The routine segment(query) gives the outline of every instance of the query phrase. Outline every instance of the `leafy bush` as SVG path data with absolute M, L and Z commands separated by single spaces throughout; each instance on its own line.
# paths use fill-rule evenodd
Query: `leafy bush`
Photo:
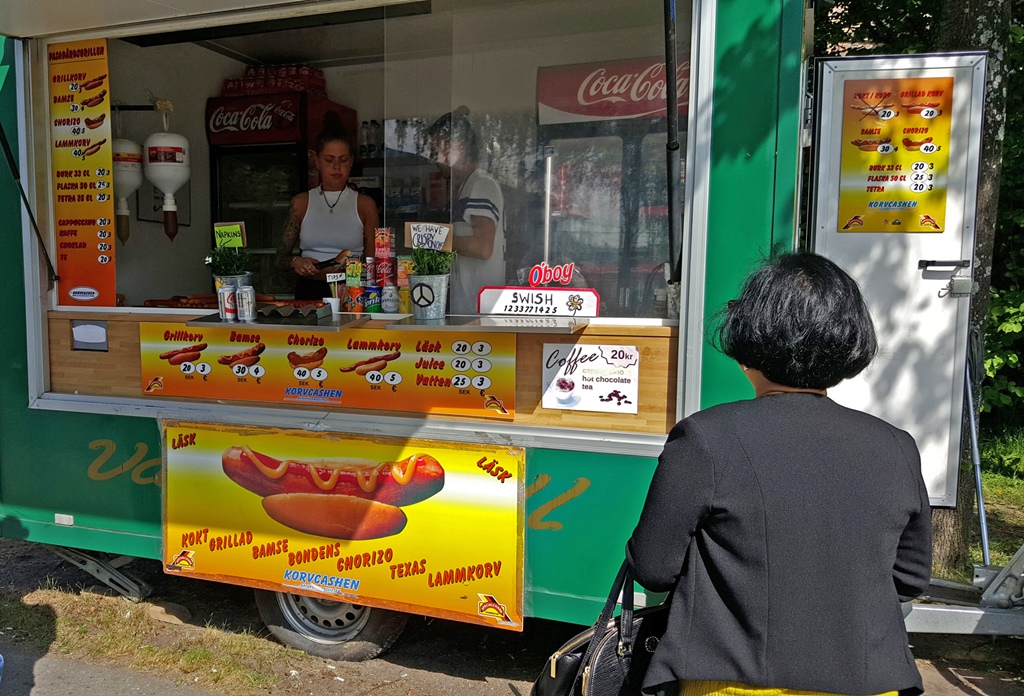
M 412 258 L 415 275 L 443 275 L 449 273 L 452 264 L 455 258 L 455 252 L 428 249 L 426 248 L 414 248 L 412 251 Z
M 212 250 L 209 256 L 205 258 L 205 263 L 210 266 L 212 273 L 217 276 L 241 275 L 251 270 L 251 255 L 244 249 L 237 247 L 219 247 Z
M 996 474 L 1014 479 L 1024 480 L 1024 429 L 1007 429 L 1001 433 L 983 437 L 979 444 L 982 470 L 987 473 Z

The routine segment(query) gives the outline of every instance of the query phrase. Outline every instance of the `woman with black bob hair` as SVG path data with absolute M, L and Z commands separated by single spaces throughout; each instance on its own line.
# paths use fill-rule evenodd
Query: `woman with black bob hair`
M 930 507 L 916 444 L 910 435 L 872 416 L 840 406 L 827 397 L 826 389 L 864 370 L 878 351 L 872 321 L 856 283 L 833 262 L 809 252 L 784 255 L 757 268 L 722 314 L 716 341 L 725 354 L 737 361 L 754 388 L 755 399 L 709 407 L 682 420 L 672 430 L 661 455 L 637 526 L 627 544 L 627 560 L 636 580 L 651 591 L 671 593 L 668 626 L 653 655 L 643 683 L 644 693 L 689 696 L 726 696 L 836 694 L 921 694 L 922 682 L 909 648 L 901 607 L 928 588 L 931 559 Z
M 872 320 L 857 285 L 842 269 L 823 257 L 810 253 L 786 254 L 755 271 L 745 283 L 738 299 L 728 304 L 717 335 L 717 343 L 722 352 L 746 368 L 758 370 L 769 382 L 803 389 L 824 390 L 858 374 L 867 367 L 878 351 Z

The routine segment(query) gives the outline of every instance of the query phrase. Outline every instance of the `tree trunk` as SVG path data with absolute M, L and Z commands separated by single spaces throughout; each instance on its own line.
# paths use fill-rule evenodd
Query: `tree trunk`
M 1005 53 L 1007 48 L 1011 18 L 1011 0 L 944 0 L 938 42 L 941 51 L 976 50 L 988 52 L 986 96 L 977 198 L 974 279 L 979 289 L 971 301 L 970 327 L 983 337 L 988 309 L 998 205 L 1005 123 L 1006 79 Z M 938 509 L 933 514 L 933 563 L 936 574 L 955 574 L 969 571 L 969 536 L 974 508 L 975 489 L 970 452 L 969 430 L 964 426 L 959 483 L 956 509 Z M 972 406 L 976 419 L 979 414 L 982 370 L 976 370 L 973 375 L 975 402 Z

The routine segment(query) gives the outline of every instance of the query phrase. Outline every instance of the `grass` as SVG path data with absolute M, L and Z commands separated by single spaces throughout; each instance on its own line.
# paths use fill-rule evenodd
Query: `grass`
M 999 474 L 983 473 L 982 480 L 986 511 L 986 517 L 989 534 L 990 565 L 1002 566 L 1008 563 L 1024 542 L 1024 479 L 1007 477 Z M 971 562 L 981 566 L 983 558 L 979 529 L 975 529 L 975 541 L 971 547 Z
M 246 694 L 273 689 L 291 668 L 307 671 L 322 670 L 322 661 L 248 632 L 227 632 L 215 627 L 176 627 L 172 630 L 148 617 L 149 603 L 131 604 L 120 598 L 54 587 L 44 582 L 40 589 L 27 593 L 10 590 L 0 591 L 0 634 L 37 651 L 47 651 L 100 664 L 110 664 L 162 675 L 202 687 L 211 688 L 230 694 Z

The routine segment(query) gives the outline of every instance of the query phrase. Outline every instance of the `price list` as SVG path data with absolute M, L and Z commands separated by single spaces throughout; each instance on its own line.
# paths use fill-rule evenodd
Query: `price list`
M 447 332 L 441 335 L 426 332 L 353 329 L 337 334 L 239 324 L 234 330 L 220 326 L 183 328 L 180 324 L 140 324 L 143 394 L 271 402 L 475 416 L 511 420 L 514 416 L 515 378 L 515 334 Z
M 107 52 L 105 39 L 51 44 L 48 49 L 50 108 L 49 119 L 53 174 L 54 219 L 56 223 L 56 263 L 59 280 L 60 305 L 114 306 L 116 302 L 113 232 L 112 145 Z
M 849 80 L 844 83 L 844 102 L 841 157 L 838 232 L 941 233 L 945 227 L 954 78 L 944 77 L 865 80 Z

